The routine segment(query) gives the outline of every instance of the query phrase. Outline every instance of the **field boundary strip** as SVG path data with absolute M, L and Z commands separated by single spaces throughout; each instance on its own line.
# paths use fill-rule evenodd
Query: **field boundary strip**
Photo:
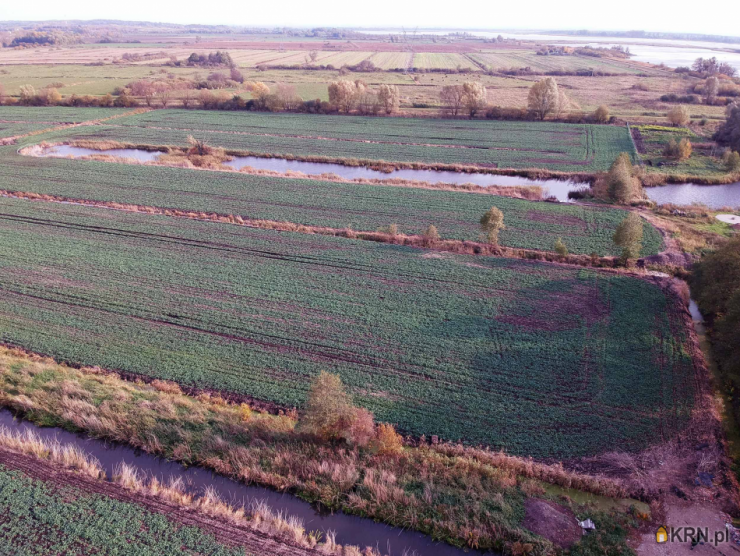
M 493 246 L 487 243 L 463 240 L 440 239 L 432 242 L 419 235 L 397 233 L 393 235 L 376 231 L 349 230 L 345 228 L 306 225 L 290 222 L 246 218 L 238 215 L 122 203 L 99 201 L 0 189 L 0 197 L 42 202 L 78 205 L 82 206 L 142 214 L 149 214 L 234 225 L 258 229 L 335 237 L 406 246 L 430 250 L 469 255 L 492 256 L 514 259 L 544 261 L 555 264 L 590 268 L 641 277 L 644 276 L 626 269 L 615 268 L 614 263 L 620 258 L 616 256 L 604 256 L 595 258 L 590 255 L 569 254 L 565 256 L 557 255 L 552 251 L 501 246 Z

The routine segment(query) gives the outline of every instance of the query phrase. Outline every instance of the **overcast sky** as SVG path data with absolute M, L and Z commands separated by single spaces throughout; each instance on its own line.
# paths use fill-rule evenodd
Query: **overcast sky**
M 736 0 L 716 0 L 702 4 L 669 0 L 623 0 L 616 2 L 600 2 L 596 0 L 526 0 L 522 1 L 496 0 L 386 0 L 355 1 L 351 0 L 284 0 L 268 2 L 222 0 L 213 2 L 198 0 L 38 0 L 30 1 L 0 0 L 0 20 L 101 19 L 117 19 L 197 24 L 259 25 L 303 27 L 310 26 L 383 26 L 479 28 L 575 29 L 624 30 L 638 29 L 651 31 L 684 32 L 723 35 L 740 35 L 740 2 Z

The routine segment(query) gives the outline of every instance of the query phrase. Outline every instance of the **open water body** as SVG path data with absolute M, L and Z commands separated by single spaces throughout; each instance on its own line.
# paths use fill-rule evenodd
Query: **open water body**
M 309 175 L 318 175 L 328 173 L 333 173 L 345 179 L 389 179 L 393 178 L 459 185 L 464 184 L 473 184 L 485 187 L 493 185 L 504 186 L 526 186 L 535 185 L 543 187 L 546 196 L 553 196 L 564 202 L 568 202 L 568 192 L 585 188 L 586 184 L 571 181 L 549 180 L 532 180 L 517 176 L 505 176 L 492 174 L 426 170 L 401 169 L 388 172 L 383 172 L 364 167 L 353 167 L 330 163 L 320 163 L 290 160 L 279 158 L 248 157 L 237 157 L 224 164 L 238 170 L 248 166 L 253 168 L 278 172 L 302 172 Z M 154 161 L 160 153 L 136 149 L 121 149 L 101 151 L 66 145 L 59 145 L 45 151 L 42 156 L 57 157 L 79 157 L 97 154 L 103 154 L 122 157 L 134 158 L 143 162 Z
M 586 188 L 586 184 L 570 181 L 548 180 L 534 180 L 517 176 L 425 170 L 401 169 L 388 173 L 363 167 L 353 167 L 337 164 L 308 162 L 275 158 L 249 157 L 236 157 L 225 164 L 236 169 L 241 169 L 247 166 L 254 168 L 282 172 L 296 171 L 311 175 L 332 173 L 346 179 L 384 179 L 397 178 L 435 183 L 458 184 L 471 183 L 485 187 L 490 185 L 507 186 L 540 186 L 544 188 L 546 197 L 553 196 L 563 202 L 568 202 L 568 192 Z M 660 204 L 669 203 L 683 205 L 702 203 L 711 208 L 732 207 L 740 206 L 740 182 L 731 184 L 710 186 L 691 184 L 674 184 L 646 189 L 648 196 Z M 134 158 L 143 162 L 154 161 L 160 153 L 136 149 L 120 149 L 100 151 L 66 145 L 59 145 L 43 152 L 43 156 L 56 157 L 79 157 L 96 154 L 106 154 L 116 156 Z

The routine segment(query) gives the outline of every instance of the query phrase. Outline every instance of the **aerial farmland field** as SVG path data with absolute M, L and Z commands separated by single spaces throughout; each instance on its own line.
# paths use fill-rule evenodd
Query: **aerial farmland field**
M 656 440 L 656 431 L 676 430 L 687 418 L 693 395 L 692 362 L 683 346 L 687 338 L 674 304 L 658 286 L 639 279 L 574 268 L 506 259 L 430 254 L 422 250 L 329 237 L 276 232 L 188 220 L 65 205 L 1 199 L 0 340 L 64 360 L 177 381 L 186 385 L 219 389 L 289 406 L 302 404 L 312 375 L 322 369 L 338 373 L 359 399 L 381 419 L 397 423 L 404 431 L 502 447 L 511 452 L 556 457 L 595 454 L 616 443 L 634 449 Z
M 0 148 L 0 189 L 60 196 L 70 198 L 239 215 L 243 218 L 368 231 L 395 223 L 403 234 L 421 234 L 431 223 L 437 227 L 442 238 L 476 241 L 480 239 L 479 218 L 492 206 L 498 207 L 505 213 L 506 229 L 501 232 L 501 243 L 506 246 L 551 251 L 558 237 L 564 237 L 571 252 L 581 254 L 617 255 L 619 250 L 612 240 L 614 232 L 627 213 L 617 208 L 535 202 L 486 194 L 262 176 L 231 172 L 208 172 L 168 167 L 131 165 L 91 161 L 27 157 L 16 154 L 14 146 Z M 662 238 L 654 226 L 645 223 L 642 254 L 646 256 L 658 253 L 662 247 Z M 48 136 L 32 138 L 37 141 Z
M 194 556 L 256 556 L 262 553 L 257 536 L 236 527 L 219 530 L 217 540 L 213 521 L 197 519 L 193 522 L 174 515 L 177 507 L 145 499 L 114 484 L 97 481 L 62 471 L 49 464 L 3 450 L 0 454 L 5 464 L 0 465 L 0 502 L 4 510 L 0 516 L 0 546 L 3 553 L 28 556 L 42 556 L 61 553 L 71 556 L 98 554 L 130 554 L 133 546 L 137 555 L 150 556 L 185 553 Z M 294 548 L 294 554 L 304 554 L 300 548 Z M 208 526 L 195 525 L 199 520 Z
M 634 154 L 634 147 L 626 128 L 618 126 L 552 123 L 381 118 L 330 116 L 317 117 L 293 114 L 224 113 L 180 110 L 160 110 L 124 118 L 115 122 L 115 126 L 100 126 L 79 132 L 77 136 L 91 139 L 112 140 L 137 144 L 183 145 L 188 135 L 195 134 L 215 145 L 230 149 L 283 155 L 321 156 L 333 158 L 350 158 L 404 162 L 463 164 L 515 169 L 540 168 L 554 171 L 587 173 L 607 170 L 620 151 Z

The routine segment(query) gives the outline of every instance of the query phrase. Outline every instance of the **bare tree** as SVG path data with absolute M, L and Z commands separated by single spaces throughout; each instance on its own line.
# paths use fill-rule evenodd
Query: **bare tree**
M 528 107 L 533 112 L 543 121 L 551 113 L 560 111 L 560 106 L 562 101 L 556 81 L 552 77 L 547 77 L 531 86 L 528 96 Z
M 277 100 L 282 109 L 290 111 L 297 109 L 303 99 L 297 94 L 295 86 L 291 84 L 281 83 L 277 83 L 277 90 L 276 94 Z
M 187 109 L 191 107 L 194 102 L 193 93 L 190 88 L 186 88 L 183 93 L 181 97 L 181 101 L 183 108 Z
M 711 76 L 705 80 L 704 95 L 706 104 L 713 104 L 718 94 L 719 90 L 719 80 L 716 76 Z
M 318 57 L 318 51 L 314 50 L 313 50 L 309 52 L 309 56 L 311 63 L 315 63 Z
M 173 92 L 172 88 L 168 83 L 164 82 L 156 82 L 153 87 L 155 92 L 155 96 L 157 97 L 163 108 L 166 108 L 170 101 L 172 97 Z
M 446 111 L 453 116 L 457 116 L 463 106 L 464 96 L 463 86 L 459 85 L 449 85 L 442 87 L 440 93 L 440 99 Z

